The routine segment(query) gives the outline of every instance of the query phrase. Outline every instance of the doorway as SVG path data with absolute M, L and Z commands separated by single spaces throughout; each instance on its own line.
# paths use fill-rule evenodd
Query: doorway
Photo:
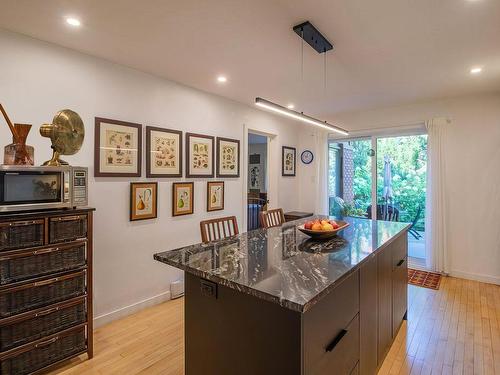
M 330 216 L 348 216 L 405 222 L 411 225 L 408 235 L 408 250 L 409 262 L 412 267 L 425 268 L 425 215 L 427 175 L 427 134 L 399 135 L 376 136 L 329 142 L 329 174 L 328 183 Z
M 248 161 L 247 192 L 247 230 L 253 230 L 260 227 L 260 219 L 259 221 L 260 212 L 267 210 L 268 201 L 269 177 L 268 161 L 269 159 L 269 137 L 263 134 L 253 133 L 249 131 L 248 136 Z

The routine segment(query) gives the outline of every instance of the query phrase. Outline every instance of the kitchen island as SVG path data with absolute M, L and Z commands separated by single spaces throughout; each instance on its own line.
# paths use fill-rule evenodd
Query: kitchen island
M 155 254 L 156 260 L 185 271 L 185 371 L 187 375 L 210 374 L 218 375 L 271 374 L 303 375 L 342 374 L 374 374 L 382 362 L 406 314 L 407 306 L 407 231 L 410 225 L 403 223 L 347 218 L 350 226 L 333 239 L 325 241 L 313 241 L 295 228 L 310 218 L 287 223 L 280 227 L 251 231 L 220 241 L 195 245 Z

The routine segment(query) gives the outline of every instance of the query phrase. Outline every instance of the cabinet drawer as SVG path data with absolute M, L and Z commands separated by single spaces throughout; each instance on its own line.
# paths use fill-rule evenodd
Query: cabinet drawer
M 35 220 L 12 221 L 0 223 L 0 251 L 41 246 L 44 244 L 44 225 L 45 221 L 42 219 Z
M 302 330 L 304 345 L 304 363 L 307 374 L 326 374 L 326 367 L 338 365 L 331 364 L 337 360 L 342 362 L 347 361 L 352 365 L 344 371 L 348 374 L 359 358 L 359 334 L 354 334 L 354 330 L 359 332 L 359 320 L 357 316 L 359 312 L 359 271 L 356 271 L 303 315 L 303 326 Z M 331 353 L 325 350 L 344 329 L 348 331 L 336 348 Z M 346 346 L 350 348 L 348 353 L 338 356 L 333 352 L 344 351 Z M 348 346 L 353 344 L 353 339 L 357 344 L 352 347 Z M 353 324 L 352 328 L 345 328 Z M 348 358 L 347 354 L 353 357 Z
M 31 312 L 0 320 L 0 351 L 5 351 L 24 344 L 37 340 L 41 338 L 86 322 L 86 298 L 82 297 L 65 302 L 40 309 Z
M 0 318 L 10 316 L 52 304 L 85 294 L 86 290 L 86 271 L 81 271 L 76 273 L 45 279 L 35 282 L 25 284 L 4 289 L 0 291 Z
M 71 241 L 87 237 L 87 215 L 74 215 L 70 216 L 63 216 L 50 218 L 49 223 L 49 241 L 51 244 L 63 242 Z
M 24 375 L 29 374 L 66 358 L 85 351 L 87 346 L 86 341 L 86 326 L 80 326 L 43 339 L 15 350 L 6 353 L 0 356 L 0 361 L 1 375 Z
M 336 336 L 332 337 L 326 348 L 323 349 L 322 355 L 313 366 L 311 371 L 306 371 L 306 375 L 328 375 L 332 374 L 345 375 L 351 374 L 356 365 L 359 361 L 359 313 L 349 324 L 345 329 L 341 330 Z
M 22 251 L 13 251 L 6 253 L 0 255 L 0 285 L 4 285 L 8 283 L 17 282 L 53 273 L 76 269 L 85 266 L 87 257 L 86 250 L 86 241 L 82 241 L 74 244 L 50 247 L 50 248 Z
M 392 269 L 395 269 L 401 262 L 403 260 L 407 257 L 407 245 L 408 237 L 406 231 L 399 236 L 399 237 L 395 239 L 393 243 L 389 245 L 391 247 L 392 255 Z

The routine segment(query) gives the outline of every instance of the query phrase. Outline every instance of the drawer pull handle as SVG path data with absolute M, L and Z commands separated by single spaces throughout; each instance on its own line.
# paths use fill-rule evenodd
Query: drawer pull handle
M 48 309 L 46 310 L 35 314 L 35 317 L 38 317 L 48 315 L 59 310 L 59 307 L 55 307 L 55 308 Z
M 51 284 L 56 282 L 59 281 L 59 278 L 55 278 L 51 279 L 38 282 L 35 282 L 34 285 L 36 287 Z
M 59 251 L 60 250 L 57 246 L 57 248 L 52 248 L 40 250 L 36 250 L 32 252 L 33 255 L 37 255 L 50 253 Z
M 398 263 L 397 265 L 398 267 L 402 265 L 404 263 L 405 259 L 401 259 Z
M 56 342 L 59 338 L 58 336 L 57 336 L 43 342 L 41 342 L 35 345 L 35 348 L 39 348 L 47 346 Z
M 325 350 L 327 351 L 325 352 L 331 352 L 337 345 L 348 332 L 348 330 L 344 329 L 343 329 L 333 340 L 330 344 L 328 344 Z
M 63 216 L 65 217 L 60 217 L 54 220 L 59 221 L 76 221 L 81 219 L 83 217 L 79 216 Z
M 9 223 L 8 225 L 11 227 L 16 227 L 32 225 L 37 224 L 36 221 L 20 221 L 22 222 L 17 222 Z

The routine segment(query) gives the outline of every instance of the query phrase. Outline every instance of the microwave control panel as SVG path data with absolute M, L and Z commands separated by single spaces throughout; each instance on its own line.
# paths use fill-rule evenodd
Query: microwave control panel
M 87 170 L 82 168 L 73 168 L 73 204 L 76 206 L 82 206 L 87 205 L 87 187 L 88 183 L 87 174 Z

